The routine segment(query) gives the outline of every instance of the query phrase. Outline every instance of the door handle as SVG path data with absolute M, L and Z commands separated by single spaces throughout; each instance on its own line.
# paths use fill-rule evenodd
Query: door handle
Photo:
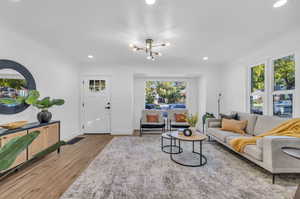
M 110 106 L 106 106 L 105 109 L 110 109 L 111 107 Z

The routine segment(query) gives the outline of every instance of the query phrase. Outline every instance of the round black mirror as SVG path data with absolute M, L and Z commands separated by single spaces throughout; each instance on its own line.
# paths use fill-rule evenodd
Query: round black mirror
M 0 99 L 15 99 L 19 96 L 27 96 L 30 90 L 36 90 L 36 84 L 34 79 L 31 73 L 22 65 L 16 62 L 9 60 L 0 60 Z M 6 104 L 0 103 L 0 114 L 15 114 L 23 111 L 30 106 L 24 103 L 20 104 L 19 103 L 11 104 Z

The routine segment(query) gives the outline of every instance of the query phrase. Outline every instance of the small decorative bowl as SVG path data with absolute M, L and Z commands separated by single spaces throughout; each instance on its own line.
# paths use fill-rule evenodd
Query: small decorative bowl
M 192 136 L 193 133 L 191 129 L 184 129 L 183 133 L 185 137 L 186 136 L 188 137 Z
M 9 129 L 10 130 L 20 128 L 24 126 L 29 122 L 27 121 L 16 121 L 18 122 L 14 122 L 1 125 L 0 126 L 1 127 L 5 129 Z

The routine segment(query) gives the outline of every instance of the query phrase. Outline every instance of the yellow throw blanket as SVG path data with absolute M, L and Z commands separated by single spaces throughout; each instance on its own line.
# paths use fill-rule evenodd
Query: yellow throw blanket
M 300 138 L 300 118 L 295 118 L 297 119 L 292 119 L 285 122 L 273 129 L 269 131 L 258 136 L 247 138 L 237 138 L 233 139 L 230 141 L 230 145 L 238 152 L 244 152 L 244 147 L 245 149 L 246 145 L 254 145 L 256 144 L 256 140 L 262 138 L 266 136 L 290 136 Z

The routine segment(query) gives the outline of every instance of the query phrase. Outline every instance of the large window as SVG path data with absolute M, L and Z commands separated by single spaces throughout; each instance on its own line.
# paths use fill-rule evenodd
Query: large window
M 264 112 L 264 105 L 265 85 L 265 64 L 259 64 L 261 65 L 256 65 L 252 67 L 251 68 L 251 85 L 250 104 L 250 112 L 256 114 L 261 114 L 261 116 Z
M 294 109 L 293 102 L 295 86 L 295 56 L 293 55 L 289 55 L 291 56 L 288 56 L 273 60 L 273 80 L 274 84 L 273 89 L 273 115 L 275 115 L 281 117 L 287 117 L 289 118 L 293 116 L 293 107 Z
M 167 110 L 170 109 L 186 108 L 186 82 L 184 81 L 146 81 L 145 95 L 145 108 L 148 109 L 157 109 L 166 110 L 163 116 L 167 116 Z
M 250 67 L 249 72 L 249 104 L 250 112 L 254 114 L 274 115 L 279 117 L 292 118 L 294 113 L 295 89 L 295 56 L 293 55 L 286 56 L 274 59 L 272 61 L 266 60 L 265 64 L 261 64 Z

